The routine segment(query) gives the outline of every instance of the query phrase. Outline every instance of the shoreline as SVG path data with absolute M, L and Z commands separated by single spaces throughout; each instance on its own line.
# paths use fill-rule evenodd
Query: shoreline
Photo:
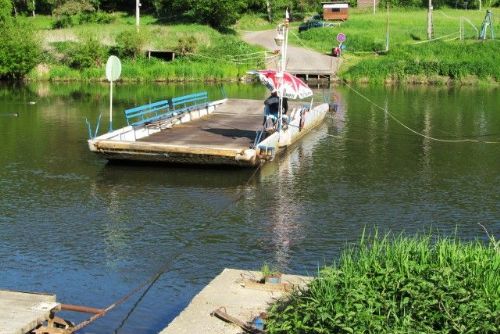
M 428 77 L 424 76 L 414 76 L 402 79 L 395 79 L 387 78 L 381 81 L 379 78 L 362 78 L 358 80 L 345 79 L 341 77 L 333 77 L 329 84 L 338 85 L 348 84 L 365 85 L 382 85 L 386 87 L 402 86 L 407 87 L 418 86 L 441 87 L 447 86 L 452 87 L 481 85 L 487 87 L 495 87 L 500 85 L 500 82 L 490 78 L 479 78 L 475 76 L 470 76 L 460 79 L 454 79 L 450 77 L 440 76 L 432 76 Z M 250 84 L 258 82 L 247 77 L 235 78 L 226 78 L 216 79 L 212 78 L 180 79 L 176 79 L 160 78 L 156 79 L 132 78 L 120 78 L 116 83 L 169 83 L 175 84 L 194 83 L 216 84 L 221 83 L 233 83 Z M 72 76 L 52 78 L 44 78 L 41 76 L 33 78 L 33 74 L 29 76 L 20 81 L 30 83 L 63 83 L 68 82 L 75 83 L 79 82 L 84 83 L 106 83 L 107 79 L 104 77 L 76 78 Z M 20 82 L 18 80 L 3 80 L 4 83 L 11 83 Z

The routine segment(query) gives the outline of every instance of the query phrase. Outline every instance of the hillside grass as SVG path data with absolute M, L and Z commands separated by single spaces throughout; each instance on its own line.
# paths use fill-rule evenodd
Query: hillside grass
M 189 50 L 184 54 L 177 52 L 175 61 L 167 62 L 154 59 L 148 60 L 143 55 L 136 59 L 122 58 L 122 81 L 236 81 L 243 77 L 249 69 L 255 69 L 262 66 L 264 58 L 263 49 L 257 46 L 251 46 L 241 40 L 234 34 L 223 34 L 207 26 L 196 24 L 185 24 L 167 25 L 157 23 L 153 17 L 145 16 L 141 18 L 140 34 L 146 39 L 143 49 L 178 51 L 182 39 L 195 38 L 193 50 Z M 42 16 L 18 18 L 29 22 L 38 28 L 46 52 L 42 64 L 28 75 L 28 80 L 77 81 L 97 81 L 104 80 L 104 61 L 97 61 L 95 65 L 89 68 L 76 68 L 69 66 L 71 55 L 79 44 L 91 37 L 97 40 L 109 55 L 115 53 L 117 37 L 124 32 L 135 33 L 135 18 L 118 12 L 115 20 L 108 24 L 85 24 L 63 29 L 51 29 L 51 18 Z
M 480 242 L 462 242 L 454 238 L 414 237 L 383 238 L 376 236 L 361 239 L 359 244 L 344 251 L 338 262 L 321 270 L 318 276 L 306 288 L 295 292 L 273 305 L 268 312 L 267 332 L 271 334 L 280 333 L 483 333 L 498 333 L 500 329 L 500 244 L 493 239 L 487 244 Z
M 336 35 L 341 32 L 345 33 L 347 38 L 343 55 L 343 63 L 339 76 L 346 81 L 379 82 L 406 82 L 445 83 L 450 79 L 466 83 L 480 81 L 499 82 L 500 46 L 499 41 L 477 41 L 477 33 L 473 25 L 479 30 L 486 11 L 445 9 L 434 10 L 434 38 L 440 39 L 427 43 L 426 28 L 426 10 L 392 9 L 388 16 L 385 11 L 380 11 L 375 14 L 365 11 L 351 10 L 349 20 L 335 27 L 315 28 L 302 33 L 292 30 L 289 39 L 291 43 L 311 48 L 324 53 L 331 53 L 332 47 L 337 46 Z M 461 17 L 468 19 L 464 21 L 464 41 L 458 40 Z M 385 53 L 387 17 L 389 20 L 389 52 Z M 496 32 L 500 31 L 500 21 L 494 19 L 494 28 Z M 496 8 L 492 10 L 494 18 L 500 17 L 500 9 Z

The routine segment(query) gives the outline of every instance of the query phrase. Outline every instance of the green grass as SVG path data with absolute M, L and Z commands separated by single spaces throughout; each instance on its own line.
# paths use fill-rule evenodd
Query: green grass
M 219 82 L 224 81 L 236 81 L 246 73 L 247 68 L 243 66 L 238 66 L 228 62 L 216 61 L 201 62 L 185 59 L 172 62 L 165 62 L 153 59 L 149 60 L 145 59 L 141 59 L 136 61 L 128 60 L 122 60 L 122 73 L 119 81 L 128 82 L 180 82 L 203 81 Z M 43 73 L 35 70 L 29 74 L 28 80 L 35 81 L 106 81 L 104 66 L 81 69 L 73 69 L 68 66 L 52 64 L 48 66 L 48 71 Z
M 500 326 L 500 244 L 493 239 L 488 246 L 480 242 L 461 242 L 454 238 L 439 238 L 435 241 L 431 236 L 417 237 L 380 238 L 376 236 L 369 238 L 363 238 L 358 246 L 350 248 L 343 253 L 338 264 L 324 268 L 306 289 L 293 293 L 288 299 L 279 301 L 270 308 L 267 328 L 270 333 L 499 333 Z
M 500 81 L 500 43 L 492 41 L 482 42 L 469 41 L 465 42 L 443 42 L 437 41 L 426 45 L 404 46 L 387 54 L 376 58 L 367 58 L 361 61 L 355 66 L 350 67 L 342 72 L 343 78 L 349 81 L 394 82 L 402 82 L 415 83 L 428 82 L 443 77 L 465 83 L 475 83 L 471 76 L 484 81 L 496 82 Z
M 477 33 L 472 24 L 479 30 L 486 11 L 444 9 L 434 10 L 434 37 L 441 40 L 427 43 L 426 30 L 426 10 L 396 9 L 390 11 L 389 17 L 383 10 L 375 14 L 355 10 L 351 11 L 349 20 L 336 27 L 332 27 L 311 29 L 300 34 L 292 30 L 290 37 L 291 43 L 308 47 L 324 53 L 330 53 L 332 48 L 337 45 L 336 37 L 339 32 L 345 33 L 347 37 L 345 44 L 344 59 L 340 74 L 341 78 L 351 81 L 369 81 L 373 82 L 388 81 L 413 81 L 416 75 L 421 80 L 429 82 L 440 76 L 459 80 L 471 76 L 484 80 L 498 82 L 499 41 L 484 43 L 477 41 Z M 464 23 L 465 44 L 457 40 L 461 17 L 468 18 Z M 389 52 L 385 54 L 387 16 L 389 19 Z M 494 19 L 495 31 L 500 31 L 500 21 Z M 500 17 L 500 9 L 494 8 L 493 13 L 494 17 Z M 430 68 L 423 64 L 430 64 Z
M 144 49 L 167 50 L 176 50 L 179 44 L 179 39 L 192 36 L 196 39 L 195 48 L 192 54 L 181 55 L 177 54 L 176 60 L 172 62 L 166 62 L 155 60 L 148 61 L 144 59 L 122 59 L 123 67 L 121 80 L 126 81 L 237 81 L 250 69 L 255 69 L 262 66 L 264 57 L 263 49 L 255 46 L 251 46 L 230 34 L 222 34 L 211 28 L 203 25 L 193 24 L 163 25 L 158 23 L 151 17 L 146 16 L 141 19 L 141 32 L 144 36 L 146 41 Z M 85 24 L 65 29 L 46 29 L 50 24 L 46 17 L 24 18 L 22 20 L 32 20 L 40 30 L 47 52 L 45 53 L 43 71 L 39 68 L 32 71 L 28 76 L 28 80 L 75 81 L 98 81 L 105 80 L 103 66 L 94 66 L 90 68 L 74 69 L 69 66 L 71 57 L 76 44 L 86 40 L 90 36 L 95 37 L 112 55 L 116 42 L 116 37 L 123 31 L 135 31 L 135 19 L 121 14 L 117 14 L 117 19 L 111 24 Z

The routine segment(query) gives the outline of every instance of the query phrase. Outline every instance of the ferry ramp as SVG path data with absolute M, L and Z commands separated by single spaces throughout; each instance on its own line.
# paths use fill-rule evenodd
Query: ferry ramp
M 340 59 L 335 57 L 302 47 L 288 45 L 286 64 L 286 70 L 292 74 L 305 77 L 307 81 L 310 77 L 327 77 L 329 80 L 335 76 L 340 65 Z M 251 44 L 262 46 L 271 51 L 278 49 L 273 39 L 276 35 L 276 30 L 265 30 L 267 31 L 246 32 L 242 33 L 242 39 Z M 277 65 L 278 59 L 267 64 L 267 67 L 271 69 L 277 69 Z

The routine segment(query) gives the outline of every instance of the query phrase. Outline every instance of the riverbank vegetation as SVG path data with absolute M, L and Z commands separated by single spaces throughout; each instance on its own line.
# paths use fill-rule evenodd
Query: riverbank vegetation
M 293 43 L 312 48 L 325 53 L 331 53 L 332 47 L 337 46 L 336 35 L 342 31 L 347 37 L 344 47 L 342 68 L 339 74 L 340 78 L 349 82 L 398 83 L 447 83 L 452 80 L 458 83 L 475 83 L 479 81 L 497 84 L 500 79 L 500 45 L 497 40 L 491 40 L 488 33 L 488 40 L 482 41 L 478 40 L 478 33 L 485 15 L 485 11 L 446 9 L 434 10 L 434 41 L 427 41 L 426 11 L 413 9 L 392 9 L 388 12 L 382 10 L 375 14 L 364 11 L 352 11 L 348 20 L 335 27 L 316 28 L 301 33 L 293 32 L 290 39 Z M 493 25 L 496 32 L 500 30 L 500 21 L 496 20 Z M 494 17 L 500 17 L 500 10 L 494 7 L 493 12 Z M 459 39 L 461 25 L 463 40 Z
M 279 301 L 270 308 L 268 323 L 268 333 L 498 333 L 500 329 L 500 246 L 492 237 L 489 244 L 478 242 L 461 242 L 452 238 L 412 237 L 382 238 L 376 236 L 368 238 L 363 238 L 357 247 L 351 247 L 342 254 L 339 262 L 320 271 L 318 277 L 311 282 L 306 289 L 293 293 L 288 299 Z
M 334 27 L 316 28 L 299 33 L 296 28 L 303 18 L 309 17 L 321 10 L 321 1 L 251 0 L 196 1 L 174 0 L 143 0 L 141 10 L 141 23 L 139 33 L 135 28 L 134 3 L 104 0 L 21 1 L 15 0 L 0 0 L 6 4 L 1 8 L 10 23 L 3 23 L 0 47 L 0 79 L 61 80 L 104 81 L 104 63 L 110 54 L 119 55 L 123 64 L 123 81 L 239 81 L 248 70 L 266 66 L 266 54 L 262 48 L 249 45 L 239 39 L 237 31 L 271 29 L 282 19 L 285 7 L 289 7 L 293 19 L 289 42 L 327 53 L 337 44 L 336 37 L 340 31 L 347 35 L 339 78 L 348 82 L 427 83 L 499 83 L 500 44 L 495 40 L 478 41 L 477 37 L 485 11 L 446 9 L 444 5 L 458 5 L 446 1 L 434 2 L 439 9 L 434 11 L 434 41 L 426 41 L 426 12 L 418 1 L 391 0 L 390 6 L 402 6 L 385 13 L 385 2 L 381 0 L 377 13 L 350 8 L 350 18 Z M 176 52 L 174 61 L 146 60 L 146 50 L 164 50 Z M 500 20 L 494 19 L 494 30 L 500 31 Z M 484 6 L 498 6 L 498 1 L 491 0 Z M 500 10 L 494 7 L 493 14 L 495 18 L 500 16 Z M 469 8 L 475 8 L 478 2 L 468 2 Z M 463 40 L 458 39 L 461 26 Z M 386 45 L 387 26 L 389 39 Z
M 265 53 L 262 48 L 249 45 L 239 39 L 233 34 L 225 34 L 203 25 L 193 24 L 161 25 L 155 19 L 149 16 L 143 17 L 143 25 L 138 32 L 133 26 L 130 17 L 124 14 L 115 14 L 116 18 L 113 23 L 105 25 L 92 23 L 81 24 L 74 27 L 54 30 L 49 28 L 40 31 L 46 52 L 37 67 L 26 77 L 31 80 L 72 81 L 76 80 L 91 81 L 100 81 L 105 80 L 103 69 L 108 56 L 112 54 L 119 56 L 122 61 L 122 81 L 234 81 L 243 76 L 249 68 L 261 68 Z M 146 57 L 146 50 L 164 50 L 175 52 L 175 58 L 172 62 Z M 46 21 L 45 16 L 34 20 Z
M 262 48 L 250 45 L 240 40 L 230 26 L 235 23 L 243 12 L 265 6 L 265 3 L 243 0 L 217 0 L 183 1 L 143 0 L 141 8 L 141 23 L 138 33 L 135 28 L 134 4 L 104 0 L 77 0 L 49 1 L 41 0 L 29 2 L 12 0 L 2 0 L 11 5 L 5 11 L 12 21 L 22 22 L 32 30 L 36 29 L 38 33 L 29 32 L 30 36 L 38 37 L 43 48 L 43 54 L 32 59 L 34 63 L 20 75 L 7 74 L 4 78 L 26 78 L 30 80 L 104 80 L 103 68 L 107 57 L 112 54 L 120 56 L 123 64 L 123 75 L 121 80 L 146 81 L 236 81 L 243 77 L 248 70 L 263 67 L 266 54 Z M 169 62 L 145 58 L 146 50 L 155 50 L 175 52 L 175 59 Z M 284 5 L 286 1 L 271 1 L 269 8 L 273 10 Z
M 18 22 L 11 17 L 12 5 L 10 0 L 0 0 L 0 79 L 19 79 L 23 77 L 37 64 L 41 51 L 39 43 L 32 32 L 30 27 Z

